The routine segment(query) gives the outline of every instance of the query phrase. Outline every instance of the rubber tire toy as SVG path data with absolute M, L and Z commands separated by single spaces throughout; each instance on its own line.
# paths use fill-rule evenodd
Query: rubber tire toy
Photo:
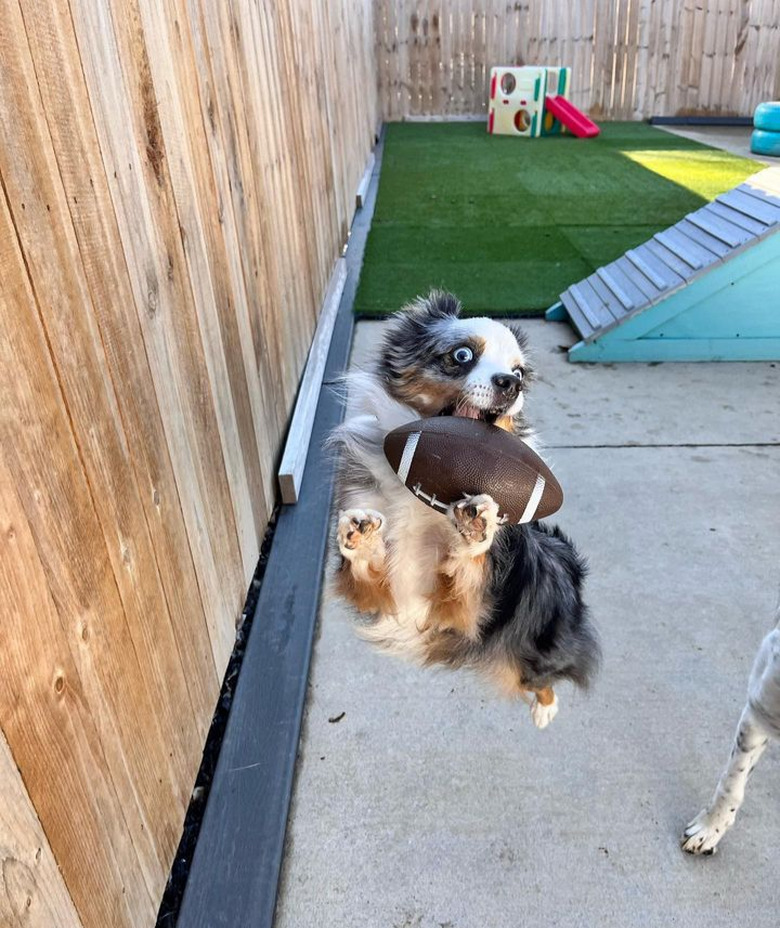
M 753 120 L 754 128 L 774 132 L 780 132 L 780 101 L 763 102 L 758 105 L 755 111 Z
M 751 152 L 755 154 L 780 158 L 780 131 L 769 131 L 761 129 L 755 129 L 752 134 L 751 139 Z

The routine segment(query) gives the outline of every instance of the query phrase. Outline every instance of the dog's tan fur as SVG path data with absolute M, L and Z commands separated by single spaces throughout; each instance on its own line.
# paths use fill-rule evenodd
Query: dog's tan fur
M 385 564 L 378 568 L 370 565 L 356 569 L 352 563 L 345 560 L 336 575 L 336 593 L 350 602 L 362 614 L 393 614 L 396 609 L 390 585 L 389 577 Z
M 429 624 L 438 630 L 451 630 L 473 639 L 478 638 L 481 607 L 483 602 L 486 572 L 485 567 L 485 554 L 472 558 L 460 556 L 451 556 L 442 562 L 431 597 L 431 603 L 428 618 Z
M 338 530 L 343 559 L 335 580 L 337 593 L 352 603 L 359 612 L 367 614 L 391 614 L 396 611 L 386 559 L 385 543 L 381 533 L 382 521 L 378 514 L 369 510 L 361 513 L 361 518 L 340 514 Z

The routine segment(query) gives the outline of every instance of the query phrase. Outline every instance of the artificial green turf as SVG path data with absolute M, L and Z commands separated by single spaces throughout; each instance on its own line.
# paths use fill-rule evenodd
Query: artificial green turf
M 684 216 L 761 168 L 757 163 L 674 136 L 642 123 L 605 123 L 598 138 L 586 141 L 563 135 L 530 140 L 488 135 L 482 123 L 393 124 L 387 128 L 379 192 L 355 306 L 359 314 L 386 314 L 435 286 L 453 291 L 462 299 L 467 313 L 514 314 L 540 312 L 556 302 L 562 290 Z

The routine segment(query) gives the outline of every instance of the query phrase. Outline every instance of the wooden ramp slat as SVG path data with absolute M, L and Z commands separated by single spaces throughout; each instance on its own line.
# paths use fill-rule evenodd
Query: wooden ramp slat
M 619 301 L 612 291 L 606 286 L 601 278 L 594 273 L 588 280 L 590 284 L 610 314 L 610 324 L 614 321 L 618 321 L 624 318 L 626 314 L 626 309 Z
M 611 278 L 614 283 L 631 303 L 631 307 L 625 307 L 627 313 L 632 312 L 644 305 L 648 299 L 644 286 L 655 292 L 650 283 L 645 281 L 643 287 L 639 284 L 638 279 L 644 280 L 643 275 L 637 273 L 632 264 L 623 258 L 611 263 L 607 269 Z
M 728 222 L 739 227 L 747 232 L 753 237 L 761 236 L 767 230 L 767 225 L 759 220 L 747 215 L 716 199 L 710 205 L 710 209 L 714 214 Z
M 602 324 L 601 305 L 599 300 L 595 298 L 592 289 L 588 286 L 586 280 L 573 285 L 569 288 L 572 297 L 583 314 L 593 329 L 599 328 Z
M 626 311 L 635 308 L 636 303 L 621 284 L 616 278 L 612 271 L 612 264 L 607 267 L 597 269 L 596 274 L 615 296 Z
M 762 189 L 745 185 L 744 190 L 745 194 L 751 197 L 759 202 L 773 208 L 775 217 L 780 211 L 780 195 L 770 193 Z
M 691 214 L 687 217 L 688 221 L 731 248 L 736 248 L 754 236 L 739 226 L 735 226 L 708 206 Z
M 577 284 L 578 291 L 587 302 L 589 309 L 599 320 L 599 327 L 609 327 L 618 319 L 622 318 L 624 314 L 623 307 L 615 302 L 613 297 L 611 302 L 598 286 L 598 279 L 595 274 Z
M 683 281 L 682 277 L 660 259 L 644 244 L 635 249 L 630 249 L 626 254 L 626 258 L 649 280 L 662 291 L 677 286 Z
M 675 226 L 656 234 L 654 238 L 659 241 L 691 267 L 698 270 L 712 263 L 717 259 L 717 255 L 700 246 L 688 236 L 684 234 Z
M 771 226 L 780 221 L 780 208 L 776 208 L 771 202 L 766 202 L 760 198 L 752 196 L 749 192 L 741 187 L 739 187 L 718 196 L 716 201 L 725 205 L 751 218 L 760 222 L 765 226 Z
M 639 273 L 659 290 L 665 289 L 667 285 L 666 279 L 654 270 L 654 269 L 635 249 L 629 249 L 625 255 L 626 258 Z
M 685 236 L 705 251 L 710 253 L 717 258 L 724 258 L 732 249 L 727 244 L 706 232 L 686 218 L 680 221 L 675 227 L 675 231 Z
M 591 337 L 595 329 L 581 310 L 581 309 L 568 289 L 561 294 L 561 301 L 565 308 L 574 326 L 582 337 L 584 339 Z
M 635 305 L 639 307 L 654 302 L 667 287 L 658 287 L 642 273 L 638 273 L 634 265 L 627 257 L 623 256 L 613 263 L 610 268 L 618 281 L 634 299 Z
M 641 247 L 652 253 L 655 257 L 679 276 L 684 281 L 690 278 L 694 272 L 693 267 L 681 259 L 674 251 L 669 248 L 661 241 L 656 238 L 652 238 Z

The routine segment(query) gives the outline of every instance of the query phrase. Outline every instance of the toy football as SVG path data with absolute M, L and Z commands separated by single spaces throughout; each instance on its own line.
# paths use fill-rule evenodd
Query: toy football
M 498 505 L 500 518 L 509 523 L 523 523 L 544 518 L 556 512 L 563 504 L 563 492 L 557 480 L 542 459 L 517 436 L 481 420 L 454 416 L 445 416 L 410 422 L 388 433 L 384 442 L 384 453 L 391 467 L 408 489 L 429 506 L 443 512 L 453 503 L 468 495 L 490 494 Z

